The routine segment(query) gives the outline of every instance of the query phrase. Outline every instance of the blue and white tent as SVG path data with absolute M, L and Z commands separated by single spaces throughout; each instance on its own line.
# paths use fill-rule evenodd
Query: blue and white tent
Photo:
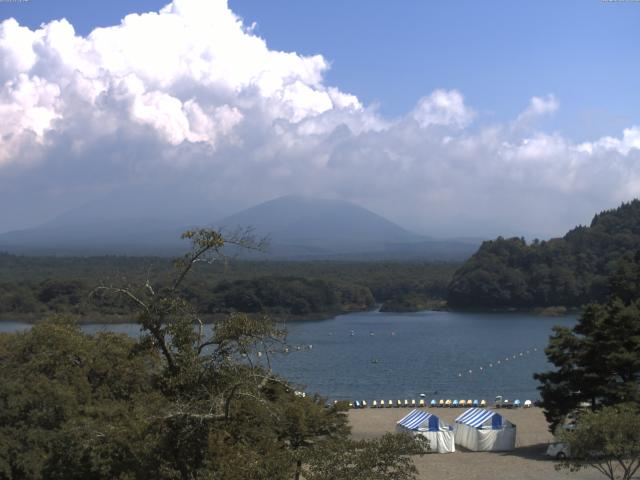
M 497 412 L 481 408 L 471 408 L 463 413 L 455 419 L 455 443 L 473 451 L 500 451 L 511 450 L 515 448 L 516 434 L 516 426 L 502 417 Z
M 437 416 L 427 412 L 414 409 L 407 415 L 397 422 L 396 430 L 400 432 L 409 432 L 415 435 L 421 435 L 428 439 L 431 452 L 444 453 L 450 453 L 455 451 L 454 431 L 452 427 L 441 422 Z

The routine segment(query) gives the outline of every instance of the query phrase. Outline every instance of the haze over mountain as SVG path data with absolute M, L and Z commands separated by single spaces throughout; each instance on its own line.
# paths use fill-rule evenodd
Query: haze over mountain
M 0 2 L 0 206 L 0 232 L 35 226 L 71 208 L 107 195 L 118 199 L 122 190 L 136 191 L 142 185 L 153 185 L 146 202 L 162 204 L 179 189 L 200 193 L 225 210 L 205 218 L 211 222 L 247 206 L 291 193 L 353 201 L 418 232 L 439 237 L 556 236 L 600 211 L 640 195 L 640 96 L 636 95 L 638 27 L 640 9 L 631 2 L 562 2 L 551 17 L 545 2 L 529 2 L 523 15 L 521 2 L 480 3 L 467 0 L 464 7 L 446 2 L 384 2 L 384 7 L 362 8 L 359 2 L 317 2 L 310 11 L 304 2 L 196 0 L 85 3 L 60 0 L 56 2 Z M 195 203 L 177 200 L 172 204 L 190 212 Z M 100 16 L 101 9 L 114 10 L 108 18 Z M 511 78 L 507 89 L 498 79 Z M 463 28 L 452 29 L 448 17 Z
M 293 195 L 289 195 L 266 202 L 237 213 L 218 222 L 216 226 L 229 230 L 252 225 L 257 236 L 267 236 L 270 240 L 269 256 L 280 258 L 317 258 L 400 259 L 419 258 L 445 260 L 467 258 L 480 242 L 459 240 L 437 240 L 410 232 L 385 218 L 353 203 L 336 199 L 323 199 Z
M 270 245 L 267 254 L 254 254 L 250 258 L 281 258 L 315 259 L 338 258 L 381 259 L 418 258 L 440 260 L 462 259 L 468 257 L 479 243 L 471 240 L 437 240 L 415 234 L 364 208 L 342 200 L 323 199 L 291 195 L 265 202 L 234 214 L 213 223 L 215 227 L 230 231 L 240 228 L 252 227 L 257 237 L 269 237 Z M 176 255 L 188 247 L 179 237 L 181 232 L 194 226 L 212 224 L 201 210 L 199 218 L 191 221 L 165 220 L 142 215 L 144 210 L 129 212 L 123 209 L 120 217 L 104 213 L 99 204 L 86 208 L 76 209 L 38 227 L 10 232 L 0 235 L 0 249 L 11 252 L 51 254 L 83 254 Z
M 232 227 L 252 225 L 258 235 L 269 235 L 275 242 L 296 243 L 335 242 L 360 244 L 364 242 L 408 242 L 424 240 L 425 238 L 404 229 L 379 215 L 352 203 L 336 199 L 322 199 L 293 195 L 289 195 L 265 202 L 232 215 L 217 223 L 223 226 Z

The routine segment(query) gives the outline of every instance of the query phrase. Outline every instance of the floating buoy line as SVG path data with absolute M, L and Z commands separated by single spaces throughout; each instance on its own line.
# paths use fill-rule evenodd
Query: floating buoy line
M 513 362 L 526 357 L 532 354 L 543 351 L 543 349 L 538 347 L 532 347 L 532 348 L 516 353 L 509 355 L 505 356 L 505 357 L 489 363 L 487 365 L 479 366 L 475 371 L 477 373 L 483 373 L 489 369 L 496 368 L 503 365 L 507 364 L 509 362 L 513 363 Z M 458 372 L 457 377 L 461 377 L 471 375 L 475 373 L 473 369 L 467 369 L 469 370 Z
M 501 366 L 516 362 L 533 354 L 544 351 L 544 348 L 536 347 L 531 348 L 508 355 L 503 358 L 498 359 L 487 364 L 478 366 L 475 369 L 471 368 L 460 371 L 456 374 L 457 378 L 467 377 L 475 374 L 482 373 Z M 310 352 L 313 348 L 313 344 L 306 344 L 302 345 L 285 345 L 280 348 L 274 348 L 263 351 L 257 351 L 255 356 L 260 357 L 267 354 L 288 354 L 292 352 Z M 375 358 L 370 360 L 371 365 L 380 363 L 380 359 Z M 349 336 L 356 336 L 355 330 L 351 330 L 346 334 Z M 369 337 L 374 336 L 375 332 L 369 330 Z M 396 331 L 390 331 L 391 337 L 396 335 Z M 334 332 L 329 332 L 328 336 L 334 336 Z M 242 356 L 246 357 L 248 355 L 244 354 Z

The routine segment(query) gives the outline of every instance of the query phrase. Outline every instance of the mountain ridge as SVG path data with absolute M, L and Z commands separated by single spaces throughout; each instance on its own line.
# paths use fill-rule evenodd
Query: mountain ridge
M 179 240 L 183 230 L 209 224 L 227 231 L 252 227 L 257 237 L 267 237 L 272 241 L 268 254 L 237 252 L 241 257 L 253 259 L 293 259 L 302 260 L 347 259 L 356 258 L 365 260 L 386 259 L 459 260 L 468 257 L 478 245 L 474 242 L 437 240 L 408 231 L 385 218 L 365 208 L 343 200 L 290 195 L 270 200 L 235 213 L 215 222 L 199 222 L 181 226 L 178 221 L 168 221 L 157 218 L 102 218 L 83 212 L 75 222 L 73 211 L 36 227 L 0 234 L 0 249 L 12 253 L 57 255 L 83 255 L 110 254 L 175 256 L 189 248 L 185 241 Z

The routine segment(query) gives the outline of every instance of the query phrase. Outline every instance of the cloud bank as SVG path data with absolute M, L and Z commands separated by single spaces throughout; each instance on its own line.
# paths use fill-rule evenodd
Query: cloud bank
M 534 96 L 511 123 L 489 123 L 465 102 L 462 91 L 442 89 L 427 93 L 406 116 L 386 119 L 353 95 L 325 83 L 324 76 L 330 64 L 323 56 L 274 51 L 222 1 L 176 0 L 158 12 L 127 15 L 119 25 L 97 29 L 82 38 L 64 18 L 31 30 L 8 18 L 0 26 L 0 232 L 45 219 L 75 205 L 126 190 L 144 192 L 144 204 L 161 218 L 164 204 L 178 202 L 186 213 L 196 207 L 176 192 L 200 192 L 212 215 L 289 193 L 345 198 L 362 204 L 414 230 L 435 235 L 558 234 L 573 223 L 587 221 L 594 212 L 640 194 L 640 126 L 630 126 L 617 137 L 604 137 L 581 143 L 535 128 L 545 117 L 553 114 L 561 103 L 552 95 Z

